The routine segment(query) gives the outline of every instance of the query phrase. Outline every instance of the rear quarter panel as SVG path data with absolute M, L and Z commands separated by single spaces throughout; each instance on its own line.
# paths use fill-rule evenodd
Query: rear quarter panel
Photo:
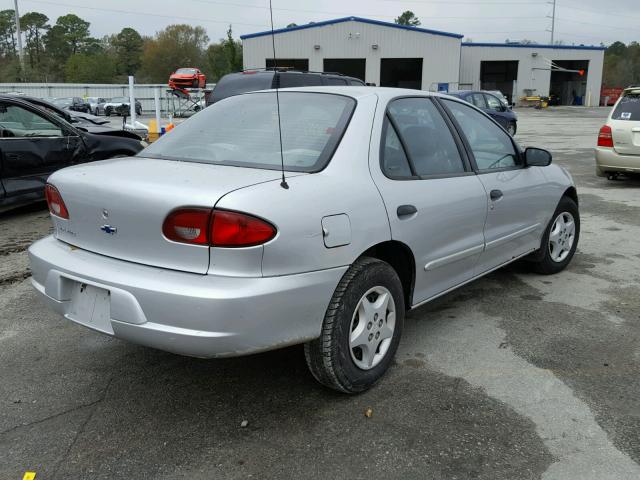
M 278 229 L 278 236 L 264 246 L 262 264 L 262 276 L 277 276 L 326 269 L 350 264 L 372 245 L 390 239 L 390 231 L 386 211 L 380 195 L 373 182 L 368 167 L 369 146 L 373 121 L 376 111 L 377 97 L 372 95 L 360 99 L 346 132 L 329 165 L 319 173 L 301 175 L 288 179 L 289 189 L 283 189 L 278 182 L 271 182 L 231 192 L 222 198 L 216 206 L 220 208 L 238 210 L 259 216 L 272 222 Z M 321 223 L 324 216 L 348 214 L 351 231 L 351 244 L 332 248 L 325 247 Z

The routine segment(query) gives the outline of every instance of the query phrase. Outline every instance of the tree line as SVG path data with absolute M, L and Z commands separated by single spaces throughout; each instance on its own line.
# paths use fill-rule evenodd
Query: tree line
M 229 25 L 226 37 L 212 44 L 204 27 L 181 24 L 170 25 L 153 36 L 143 36 L 132 27 L 123 28 L 120 32 L 100 38 L 91 37 L 90 23 L 74 14 L 59 16 L 53 24 L 45 14 L 38 12 L 28 12 L 20 17 L 24 58 L 22 65 L 19 59 L 14 10 L 2 10 L 0 14 L 0 82 L 57 82 L 80 83 L 126 83 L 128 75 L 135 75 L 137 83 L 166 83 L 171 72 L 180 67 L 198 67 L 207 75 L 208 81 L 215 82 L 224 74 L 242 69 L 242 44 L 233 38 L 232 29 Z

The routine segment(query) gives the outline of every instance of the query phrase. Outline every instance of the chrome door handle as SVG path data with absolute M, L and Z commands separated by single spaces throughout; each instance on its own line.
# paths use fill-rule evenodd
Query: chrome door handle
M 412 215 L 417 213 L 417 209 L 415 206 L 411 205 L 402 205 L 397 208 L 397 216 L 401 219 Z
M 494 201 L 498 200 L 503 197 L 503 192 L 500 190 L 495 189 L 490 192 L 490 197 L 492 201 Z

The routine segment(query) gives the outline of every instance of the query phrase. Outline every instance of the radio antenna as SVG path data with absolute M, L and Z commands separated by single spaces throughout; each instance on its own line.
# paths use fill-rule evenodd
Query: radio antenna
M 275 91 L 276 95 L 277 111 L 278 128 L 281 164 L 282 179 L 280 185 L 283 189 L 288 189 L 289 187 L 286 181 L 285 174 L 283 149 L 282 132 L 279 98 L 279 87 L 280 79 L 278 73 L 277 60 L 275 44 L 275 37 L 273 23 L 273 19 L 272 0 L 269 0 L 272 44 L 275 75 L 277 81 Z

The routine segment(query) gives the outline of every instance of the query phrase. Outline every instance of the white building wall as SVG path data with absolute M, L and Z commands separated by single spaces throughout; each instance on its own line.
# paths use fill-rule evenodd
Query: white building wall
M 277 58 L 296 59 L 309 59 L 309 71 L 323 71 L 323 58 L 366 58 L 365 82 L 380 85 L 380 59 L 385 58 L 423 58 L 422 90 L 437 89 L 437 83 L 448 83 L 457 85 L 459 74 L 461 39 L 452 37 L 355 21 L 338 23 L 274 34 Z M 273 58 L 272 41 L 270 35 L 242 39 L 244 68 L 266 68 L 265 59 Z M 320 45 L 319 49 L 314 49 L 315 45 Z M 373 45 L 379 46 L 374 50 Z
M 571 60 L 589 60 L 585 104 L 589 106 L 597 106 L 599 103 L 603 72 L 604 50 L 586 49 L 550 48 L 533 45 L 529 47 L 487 46 L 469 46 L 463 45 L 461 54 L 460 85 L 471 85 L 471 89 L 480 89 L 480 70 L 482 61 L 518 61 L 517 82 L 515 96 L 516 100 L 525 95 L 525 90 L 529 89 L 534 90 L 534 95 L 549 96 L 551 74 L 550 70 L 540 70 L 536 68 L 549 68 L 548 60 L 554 61 Z

